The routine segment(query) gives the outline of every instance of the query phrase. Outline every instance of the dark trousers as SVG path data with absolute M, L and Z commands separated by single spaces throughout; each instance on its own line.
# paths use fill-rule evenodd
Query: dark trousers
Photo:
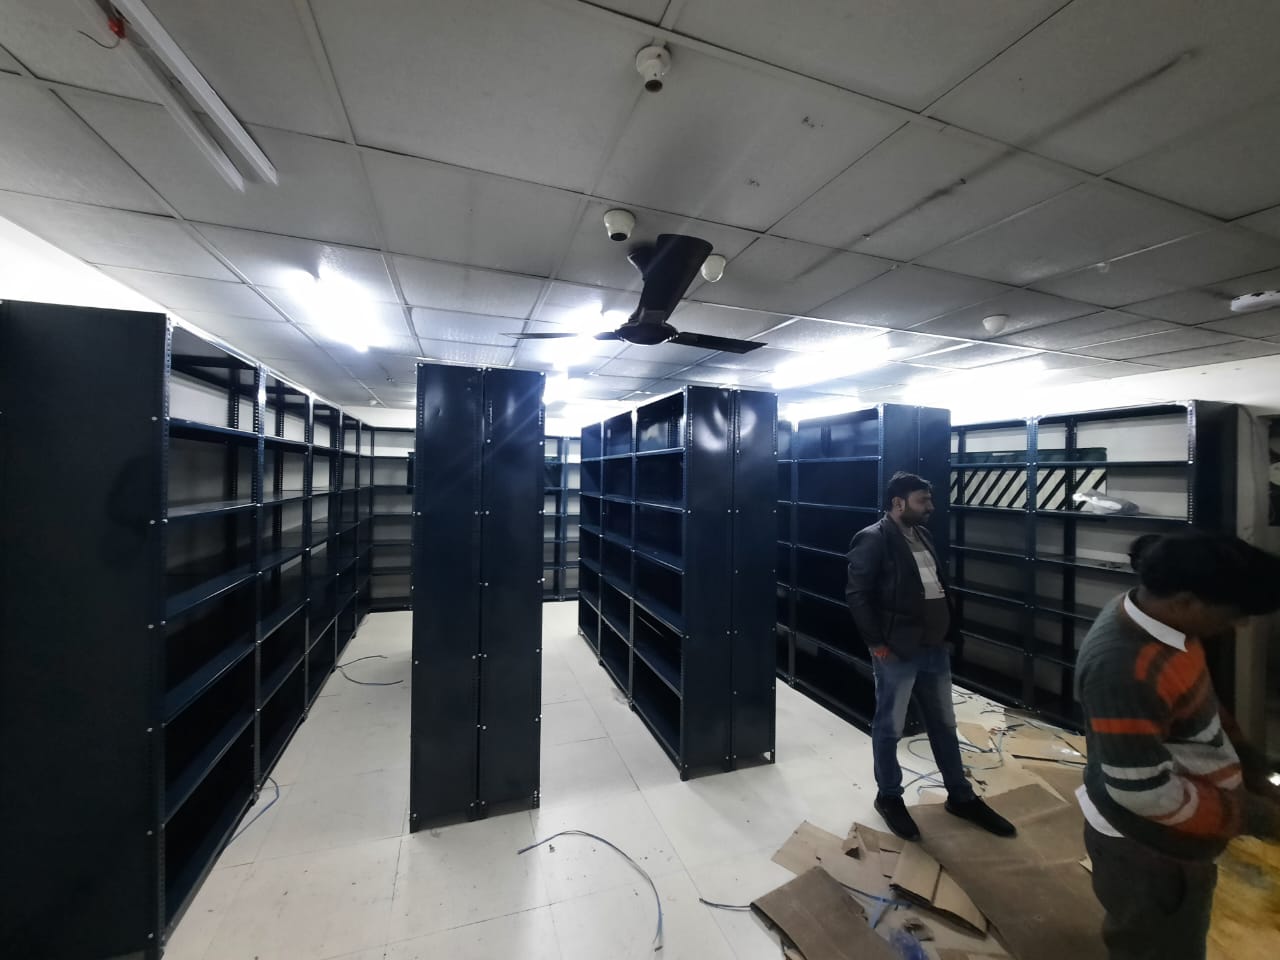
M 1092 881 L 1094 892 L 1106 912 L 1102 933 L 1110 960 L 1204 960 L 1215 886 L 1217 881 L 1217 865 L 1212 862 L 1187 862 L 1166 857 L 1130 839 L 1109 837 L 1086 825 L 1084 843 L 1093 863 Z

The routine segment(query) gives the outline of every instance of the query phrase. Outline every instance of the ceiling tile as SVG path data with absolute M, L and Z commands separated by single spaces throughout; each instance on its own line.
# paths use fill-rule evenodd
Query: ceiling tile
M 398 300 L 382 255 L 376 251 L 253 231 L 198 224 L 197 228 L 251 283 L 283 288 L 301 280 L 300 274 L 335 276 L 358 285 L 367 296 L 390 303 Z
M 232 281 L 236 276 L 187 233 L 177 221 L 170 218 L 0 192 L 0 214 L 73 255 L 94 264 L 132 267 L 159 272 Z
M 79 113 L 186 218 L 207 223 L 367 247 L 377 247 L 377 230 L 357 152 L 343 143 L 253 126 L 248 130 L 279 172 L 278 184 L 248 182 L 243 194 L 233 189 L 220 177 L 162 107 L 81 95 L 67 95 Z
M 576 381 L 579 385 L 576 397 L 587 399 L 615 400 L 623 398 L 647 387 L 653 382 L 652 378 L 633 378 L 602 376 L 597 373 Z
M 398 253 L 537 276 L 548 276 L 573 230 L 581 201 L 565 191 L 390 154 L 366 153 L 365 158 L 390 249 Z M 607 243 L 602 224 L 595 222 L 600 243 Z
M 89 127 L 48 92 L 0 78 L 0 128 L 8 132 L 0 141 L 0 189 L 160 214 L 164 210 L 143 181 L 102 142 Z M 11 24 L 6 9 L 6 32 Z
M 933 113 L 943 119 L 1092 171 L 1104 171 L 1216 120 L 1227 106 L 1263 101 L 1280 93 L 1280 74 L 1275 69 L 1274 37 L 1280 33 L 1280 6 L 1265 0 L 1232 0 L 1208 4 L 1195 0 L 1133 0 L 1119 5 L 1108 0 L 1075 0 L 973 75 L 942 99 Z
M 560 277 L 575 282 L 624 290 L 640 290 L 640 274 L 627 259 L 628 252 L 640 244 L 652 243 L 660 233 L 695 235 L 713 244 L 714 252 L 732 260 L 756 238 L 754 234 L 734 228 L 655 211 L 630 208 L 636 217 L 636 227 L 628 242 L 613 242 L 608 239 L 603 226 L 603 215 L 613 205 L 592 200 L 581 217 L 560 271 Z M 689 296 L 709 286 L 698 277 L 691 286 Z
M 669 376 L 682 368 L 684 365 L 659 363 L 637 359 L 617 359 L 610 361 L 599 367 L 596 373 L 612 377 L 625 377 L 651 380 Z
M 720 352 L 708 360 L 710 365 L 729 369 L 757 371 L 771 371 L 781 363 L 794 360 L 796 355 L 792 352 L 768 346 L 739 355 Z M 628 356 L 628 359 L 641 359 L 637 356 Z
M 419 336 L 425 339 L 457 341 L 498 346 L 515 347 L 515 340 L 505 334 L 522 332 L 525 321 L 504 317 L 496 317 L 477 314 L 414 308 L 413 313 L 414 324 Z
M 1280 153 L 1280 104 L 1269 103 L 1212 126 L 1188 140 L 1181 141 L 1136 160 L 1111 174 L 1112 178 L 1142 190 L 1224 218 L 1239 217 L 1280 202 L 1280 178 L 1276 174 L 1276 158 Z
M 511 347 L 506 347 L 424 339 L 422 343 L 424 359 L 479 366 L 493 367 L 510 365 L 516 351 Z
M 937 352 L 914 356 L 915 363 L 947 369 L 968 369 L 987 366 L 1033 355 L 1034 351 L 1028 349 L 993 343 L 955 345 Z
M 595 5 L 607 8 L 655 24 L 661 20 L 669 5 L 669 0 L 597 0 Z
M 1122 306 L 1192 287 L 1204 286 L 1228 278 L 1251 274 L 1280 264 L 1280 241 L 1271 241 L 1247 230 L 1229 227 L 1203 233 L 1066 275 L 1037 282 L 1036 287 L 1050 292 L 1107 306 Z
M 559 282 L 555 282 L 551 286 L 546 296 L 536 310 L 536 319 L 542 322 L 557 324 L 580 325 L 584 323 L 596 324 L 604 313 L 630 314 L 634 308 L 638 298 L 637 293 L 593 286 Z
M 816 317 L 897 328 L 908 328 L 973 304 L 994 298 L 1008 291 L 1007 287 L 980 279 L 909 265 L 886 273 L 810 312 Z
M 1121 330 L 1122 335 L 1112 340 L 1092 344 L 1073 351 L 1090 356 L 1114 360 L 1141 360 L 1146 357 L 1180 350 L 1216 346 L 1232 342 L 1234 338 L 1227 335 L 1192 327 L 1178 327 L 1170 331 L 1134 337 Z
M 1051 170 L 1047 164 L 1009 158 L 1000 146 L 980 143 L 953 131 L 928 128 L 920 124 L 907 124 L 830 182 L 776 226 L 777 234 L 837 248 L 852 248 L 899 259 L 909 259 L 1064 190 L 1079 180 Z
M 248 286 L 240 283 L 179 276 L 118 267 L 103 267 L 101 271 L 180 315 L 184 309 L 217 314 L 226 314 L 254 319 L 281 320 L 282 316 Z
M 792 351 L 819 353 L 829 350 L 856 349 L 856 343 L 882 337 L 885 333 L 882 328 L 861 326 L 816 319 L 799 318 L 778 329 L 769 333 L 766 339 L 770 347 Z
M 1280 307 L 1253 313 L 1232 315 L 1228 318 L 1205 324 L 1201 329 L 1215 331 L 1244 337 L 1263 338 L 1271 338 L 1280 336 Z
M 435 0 L 369 0 L 355 5 L 344 0 L 316 0 L 312 5 L 358 140 L 366 144 L 539 183 L 582 189 L 589 187 L 617 126 L 644 91 L 634 65 L 636 52 L 648 41 L 646 34 L 547 4 L 531 4 L 523 0 L 477 0 L 463 5 Z
M 1053 372 L 1058 383 L 1058 373 L 1069 371 L 1073 374 L 1080 369 L 1104 362 L 1093 358 L 1060 353 L 1038 353 L 1024 358 L 1002 362 L 989 371 L 994 376 L 1029 376 L 1039 373 Z
M 1124 188 L 1105 184 L 1086 184 L 981 232 L 948 245 L 921 258 L 922 264 L 1021 285 L 1115 258 L 1163 242 L 1203 230 L 1214 224 L 1207 218 Z
M 545 369 L 569 367 L 575 370 L 583 368 L 595 368 L 617 355 L 627 346 L 623 342 L 615 341 L 554 340 L 550 341 L 522 341 L 516 346 L 514 366 L 524 369 Z
M 289 358 L 304 354 L 315 346 L 296 324 L 283 321 L 257 320 L 221 314 L 214 314 L 185 309 L 180 315 L 182 319 L 219 338 L 234 347 L 264 362 L 277 358 Z
M 519 318 L 526 318 L 533 308 L 545 282 L 540 279 L 400 256 L 394 258 L 394 264 L 407 302 L 425 307 Z
M 842 383 L 851 386 L 855 392 L 869 387 L 908 383 L 916 379 L 937 377 L 938 371 L 904 363 L 890 362 L 840 380 L 816 385 L 817 390 L 836 389 L 834 385 Z
M 664 343 L 655 346 L 627 345 L 621 356 L 628 360 L 637 360 L 686 365 L 693 365 L 719 352 L 670 343 Z
M 678 31 L 846 88 L 920 110 L 1061 6 L 1063 0 L 953 0 L 944 4 L 925 0 L 903 0 L 890 4 L 868 0 L 791 0 L 783 5 L 769 0 L 688 0 L 675 23 Z
M 330 138 L 341 138 L 346 131 L 327 95 L 323 75 L 312 52 L 297 11 L 288 3 L 265 3 L 260 0 L 221 0 L 216 4 L 191 3 L 187 0 L 147 0 L 148 7 L 240 120 Z
M 1155 372 L 1160 368 L 1151 365 L 1144 359 L 1141 363 L 1117 361 L 1105 361 L 1071 369 L 1071 375 L 1073 379 L 1086 380 L 1107 380 L 1123 377 Z
M 1280 355 L 1280 343 L 1268 343 L 1243 340 L 1239 340 L 1224 345 L 1188 350 L 1142 358 L 1141 363 L 1164 369 L 1172 369 L 1229 362 L 1265 356 Z M 1280 365 L 1276 372 L 1280 375 Z
M 1097 311 L 1094 305 L 1067 300 L 1028 290 L 1015 290 L 1001 296 L 923 323 L 912 329 L 932 334 L 982 340 L 995 336 L 986 331 L 981 321 L 988 316 L 1003 314 L 1009 317 L 1000 335 L 1006 335 Z
M 1238 224 L 1253 230 L 1276 237 L 1280 237 L 1280 205 L 1239 220 Z
M 900 125 L 903 120 L 885 108 L 826 86 L 793 84 L 762 71 L 690 49 L 678 50 L 678 63 L 661 95 L 641 97 L 594 193 L 707 220 L 763 230 L 770 227 Z
M 369 301 L 362 306 L 361 319 L 367 326 L 367 335 L 372 346 L 392 349 L 397 353 L 415 355 L 417 351 L 416 342 L 411 334 L 405 318 L 405 308 L 402 304 L 373 301 Z M 262 287 L 262 291 L 297 323 L 321 325 L 315 313 L 314 302 L 296 289 Z M 325 333 L 318 335 L 327 338 Z
M 890 350 L 890 357 L 895 360 L 909 360 L 926 365 L 933 365 L 928 361 L 917 358 L 957 346 L 956 341 L 949 339 L 915 332 L 891 331 L 885 335 L 885 342 Z
M 1214 292 L 1199 290 L 1185 290 L 1180 292 L 1125 306 L 1127 312 L 1158 318 L 1182 324 L 1193 325 L 1231 315 L 1230 298 Z
M 754 338 L 762 335 L 788 320 L 788 316 L 754 310 L 734 308 L 710 304 L 686 301 L 677 306 L 669 322 L 679 330 L 742 339 Z
M 1071 350 L 1124 337 L 1133 337 L 1175 330 L 1175 325 L 1163 321 L 1145 318 L 1118 311 L 1103 311 L 1098 313 L 1072 319 L 1002 337 L 1000 342 L 1041 349 L 1056 350 Z
M 884 260 L 800 242 L 773 237 L 759 237 L 731 261 L 719 283 L 701 285 L 696 292 L 696 299 L 717 303 L 794 314 L 804 314 L 816 307 L 888 270 L 892 264 Z
M 745 371 L 713 366 L 708 364 L 698 364 L 682 372 L 678 377 L 682 380 L 689 383 L 716 386 L 741 386 L 758 379 L 758 374 L 753 371 Z

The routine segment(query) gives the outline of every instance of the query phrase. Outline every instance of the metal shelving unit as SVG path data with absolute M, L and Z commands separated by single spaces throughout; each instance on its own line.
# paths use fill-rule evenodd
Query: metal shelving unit
M 581 634 L 684 778 L 709 766 L 731 769 L 744 761 L 774 754 L 774 685 L 771 641 L 770 562 L 776 475 L 776 398 L 773 394 L 688 386 L 674 394 L 585 429 L 582 434 L 579 624 Z
M 949 411 L 888 403 L 876 406 L 785 426 L 780 436 L 776 565 L 777 672 L 786 682 L 841 716 L 866 729 L 870 727 L 875 701 L 869 651 L 856 631 L 846 603 L 847 553 L 853 534 L 883 517 L 884 490 L 895 471 L 916 472 L 936 486 L 936 510 L 929 528 L 944 562 L 948 545 L 945 488 L 949 457 Z M 912 712 L 910 730 L 918 726 Z
M 578 594 L 579 503 L 581 449 L 579 437 L 549 437 L 545 438 L 544 457 L 543 558 L 543 601 L 560 601 L 576 599 Z
M 1126 552 L 1135 537 L 1192 525 L 1230 531 L 1235 529 L 1237 407 L 1228 404 L 1187 401 L 953 427 L 952 520 L 952 564 L 965 644 L 953 667 L 958 681 L 993 699 L 1034 711 L 1057 723 L 1078 729 L 1081 719 L 1072 691 L 1077 648 L 1104 605 L 1133 583 Z M 1137 504 L 1137 514 L 1084 513 L 1072 495 L 1087 488 Z M 1229 699 L 1231 650 L 1216 651 L 1215 679 Z
M 327 647 L 318 642 L 310 620 L 320 583 L 315 555 L 321 542 L 359 554 L 359 535 L 317 528 L 312 512 L 331 494 L 314 492 L 315 465 L 336 459 L 312 441 L 316 402 L 268 370 L 157 315 L 9 302 L 0 305 L 0 521 L 6 540 L 0 556 L 0 670 L 15 682 L 0 702 L 10 746 L 0 770 L 4 783 L 30 786 L 0 791 L 0 815 L 20 828 L 6 853 L 24 882 L 11 890 L 7 915 L 21 924 L 0 934 L 15 956 L 139 956 L 154 959 L 287 744 L 358 620 L 354 607 L 337 605 Z M 334 410 L 332 416 L 358 434 L 359 423 Z M 359 524 L 358 501 L 351 500 L 349 518 Z
M 419 363 L 414 495 L 413 691 L 411 724 L 410 829 L 415 831 L 443 822 L 483 817 L 511 807 L 538 806 L 540 765 L 543 446 L 542 374 L 506 369 L 482 369 Z M 425 531 L 448 549 L 427 550 Z
M 371 454 L 372 566 L 372 610 L 379 611 L 411 609 L 413 600 L 412 551 L 413 540 L 412 503 L 414 488 L 414 429 L 410 427 L 367 427 L 371 435 Z

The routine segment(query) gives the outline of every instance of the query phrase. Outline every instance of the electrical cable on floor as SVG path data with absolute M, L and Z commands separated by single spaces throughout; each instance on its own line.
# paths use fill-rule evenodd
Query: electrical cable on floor
M 699 896 L 699 902 L 708 907 L 730 911 L 752 911 L 751 905 L 733 905 L 714 902 Z
M 627 853 L 603 837 L 582 830 L 568 829 L 557 833 L 517 851 L 518 856 L 563 836 L 577 836 L 589 838 L 603 843 L 624 858 L 649 883 L 654 895 L 658 914 L 656 931 L 653 942 L 653 953 L 663 950 L 663 935 L 664 917 L 661 899 L 655 883 L 650 875 Z
M 361 657 L 343 664 L 337 664 L 335 668 L 349 681 L 358 685 L 379 686 L 389 686 L 403 683 L 403 679 L 381 682 L 357 680 L 351 677 L 345 672 L 344 667 L 366 660 L 373 659 L 389 659 L 384 655 L 370 655 Z
M 278 784 L 271 776 L 266 779 L 271 783 L 274 788 L 274 795 L 272 799 L 234 834 L 228 842 L 228 846 L 244 833 L 256 820 L 267 812 L 280 798 L 280 789 Z

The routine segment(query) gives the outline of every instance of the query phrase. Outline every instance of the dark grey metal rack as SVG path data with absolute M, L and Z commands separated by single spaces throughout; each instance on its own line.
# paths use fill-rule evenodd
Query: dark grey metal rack
M 312 440 L 314 399 L 262 367 L 153 314 L 9 302 L 0 305 L 0 576 L 0 725 L 11 744 L 0 764 L 0 822 L 7 824 L 4 848 L 20 884 L 11 885 L 0 936 L 5 955 L 41 957 L 142 956 L 153 960 L 293 734 L 357 622 L 353 607 L 336 606 L 329 645 L 318 644 L 311 618 L 318 589 L 316 547 L 347 534 L 316 529 L 315 465 L 330 458 Z
M 576 599 L 578 595 L 578 578 L 580 459 L 580 438 L 547 436 L 545 440 L 543 531 L 543 601 L 562 601 Z
M 411 427 L 371 427 L 371 450 L 372 578 L 371 606 L 374 611 L 407 610 L 412 609 L 413 595 L 412 541 L 413 531 L 412 501 L 414 489 L 413 478 L 415 429 Z
M 858 636 L 846 604 L 847 554 L 853 534 L 884 516 L 884 492 L 892 475 L 900 470 L 918 474 L 936 486 L 936 510 L 929 527 L 944 563 L 948 550 L 946 489 L 949 461 L 949 412 L 941 409 L 892 404 L 884 404 L 787 426 L 781 431 L 776 556 L 776 654 L 778 674 L 792 686 L 863 729 L 869 728 L 875 703 L 870 657 L 865 641 Z
M 728 769 L 775 752 L 771 601 L 773 512 L 776 499 L 777 401 L 773 394 L 693 386 L 582 430 L 579 632 L 684 777 L 711 766 Z
M 1078 729 L 1081 719 L 1072 691 L 1077 648 L 1104 604 L 1133 583 L 1126 550 L 1140 533 L 1169 531 L 1190 525 L 1232 531 L 1236 523 L 1237 407 L 1229 404 L 1187 401 L 953 427 L 952 522 L 952 568 L 964 642 L 954 664 L 956 680 L 993 699 L 1036 712 L 1054 722 Z M 1087 488 L 1132 501 L 1141 509 L 1136 515 L 1084 513 L 1072 495 Z M 1215 680 L 1230 700 L 1232 650 L 1216 650 Z
M 411 726 L 410 828 L 415 831 L 439 822 L 482 817 L 515 805 L 538 805 L 540 764 L 543 448 L 542 374 L 506 369 L 480 369 L 423 363 L 419 365 L 414 496 L 413 692 Z M 429 549 L 425 536 L 427 530 L 444 549 Z

